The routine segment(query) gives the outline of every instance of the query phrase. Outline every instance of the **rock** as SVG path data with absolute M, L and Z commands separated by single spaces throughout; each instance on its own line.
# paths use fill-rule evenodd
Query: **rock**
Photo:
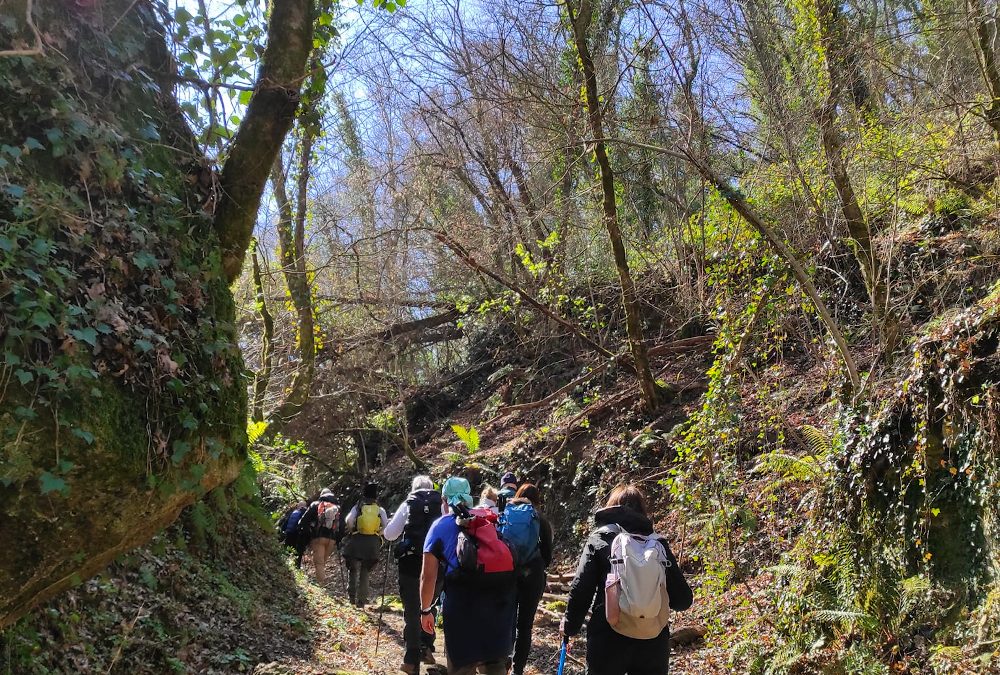
M 689 627 L 682 627 L 671 632 L 671 642 L 673 646 L 680 647 L 686 646 L 697 643 L 702 642 L 706 633 L 706 628 L 702 626 L 693 626 Z

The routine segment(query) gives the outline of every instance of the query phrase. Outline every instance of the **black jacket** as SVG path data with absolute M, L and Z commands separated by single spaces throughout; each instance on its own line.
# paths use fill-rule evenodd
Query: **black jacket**
M 630 533 L 648 535 L 653 533 L 652 523 L 648 518 L 628 508 L 617 506 L 602 509 L 595 514 L 595 523 L 597 527 L 585 544 L 569 594 L 564 627 L 566 634 L 570 636 L 577 634 L 583 625 L 588 609 L 592 610 L 589 633 L 593 633 L 595 628 L 604 628 L 611 630 L 606 621 L 604 588 L 606 577 L 611 572 L 610 557 L 610 548 L 616 532 L 602 528 L 608 525 L 617 525 Z M 667 541 L 660 538 L 671 565 L 667 568 L 666 580 L 671 609 L 677 611 L 685 610 L 691 606 L 693 598 L 692 592 L 679 568 Z
M 331 495 L 326 495 L 320 497 L 311 504 L 300 520 L 298 531 L 306 536 L 306 538 L 315 538 L 321 536 L 329 538 L 334 538 L 337 532 L 328 530 L 324 528 L 318 528 L 318 509 L 320 501 L 336 503 L 335 497 Z

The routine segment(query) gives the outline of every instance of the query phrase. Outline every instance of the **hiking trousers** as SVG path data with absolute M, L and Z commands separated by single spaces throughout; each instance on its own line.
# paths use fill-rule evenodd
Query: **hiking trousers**
M 506 659 L 501 660 L 459 667 L 455 668 L 449 660 L 447 671 L 448 675 L 485 675 L 507 675 Z
M 434 651 L 434 635 L 426 633 L 422 630 L 420 623 L 420 566 L 409 564 L 410 560 L 405 558 L 399 561 L 399 593 L 403 605 L 404 625 L 403 635 L 405 644 L 403 662 L 407 664 L 419 664 L 424 653 Z M 418 562 L 420 558 L 416 556 L 410 556 Z
M 596 621 L 592 619 L 588 625 L 587 648 L 587 675 L 668 675 L 668 666 L 670 650 L 669 628 L 665 628 L 658 637 L 647 640 L 637 639 L 624 636 L 616 632 L 604 621 Z
M 541 558 L 528 565 L 523 574 L 519 575 L 517 579 L 517 594 L 516 599 L 517 605 L 514 638 L 514 647 L 512 659 L 513 667 L 513 673 L 517 675 L 523 673 L 530 653 L 534 620 L 538 606 L 544 592 L 546 581 L 546 571 Z
M 349 573 L 348 578 L 348 595 L 351 602 L 355 605 L 359 607 L 363 606 L 368 600 L 369 596 L 369 582 L 370 572 L 378 562 L 378 559 L 367 560 L 363 560 L 356 558 L 346 558 L 345 562 L 348 568 Z

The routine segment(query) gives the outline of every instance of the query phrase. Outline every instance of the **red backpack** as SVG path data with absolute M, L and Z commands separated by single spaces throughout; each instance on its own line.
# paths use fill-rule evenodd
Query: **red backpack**
M 512 583 L 514 579 L 514 556 L 508 544 L 498 536 L 496 525 L 498 516 L 488 509 L 477 509 L 469 510 L 461 506 L 457 507 L 456 522 L 460 529 L 457 545 L 458 568 L 453 574 L 451 578 L 480 587 L 493 587 L 502 586 Z

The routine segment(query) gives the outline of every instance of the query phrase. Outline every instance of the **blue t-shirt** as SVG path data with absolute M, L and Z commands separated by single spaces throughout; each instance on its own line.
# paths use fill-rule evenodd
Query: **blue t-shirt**
M 452 572 L 458 568 L 457 546 L 460 529 L 458 525 L 454 514 L 448 514 L 440 517 L 433 522 L 428 530 L 424 543 L 423 552 L 432 554 L 444 563 L 446 574 Z

